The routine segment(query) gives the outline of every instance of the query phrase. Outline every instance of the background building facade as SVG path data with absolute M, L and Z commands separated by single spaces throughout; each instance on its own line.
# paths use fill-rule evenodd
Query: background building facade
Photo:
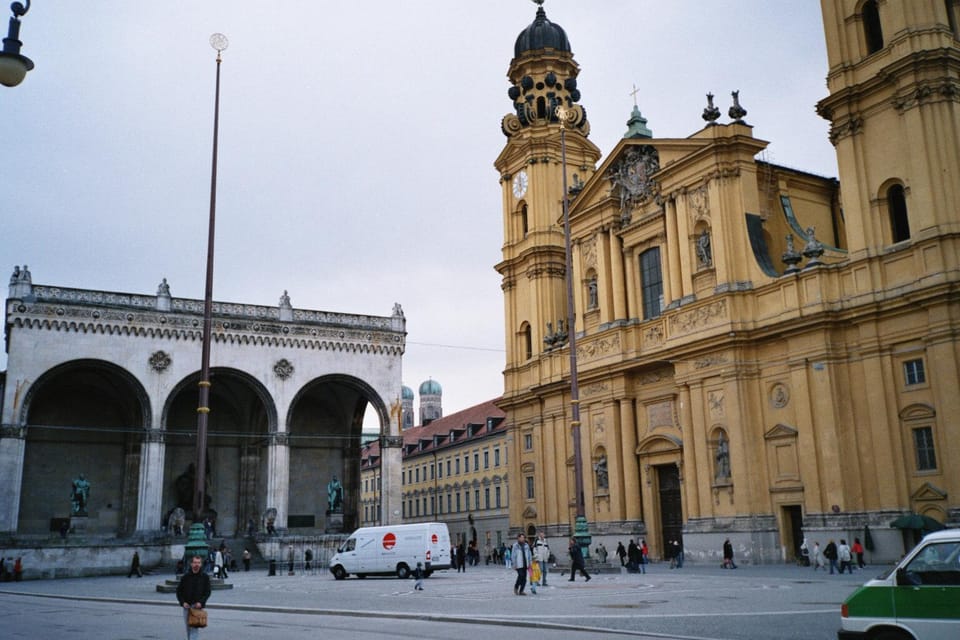
M 474 539 L 481 553 L 487 544 L 494 546 L 506 541 L 510 525 L 509 517 L 508 472 L 510 443 L 504 421 L 504 412 L 497 407 L 494 401 L 489 401 L 403 431 L 402 494 L 402 515 L 404 523 L 438 521 L 448 524 L 452 543 L 463 542 L 466 546 Z M 365 525 L 376 525 L 381 515 L 379 504 L 380 444 L 372 441 L 361 450 L 361 474 L 362 482 L 361 509 Z
M 498 265 L 504 293 L 507 360 L 502 401 L 515 453 L 512 459 L 511 523 L 515 528 L 546 527 L 550 536 L 573 531 L 575 478 L 570 426 L 569 331 L 576 331 L 586 514 L 595 540 L 645 536 L 654 554 L 664 556 L 670 541 L 682 542 L 688 558 L 718 560 L 725 537 L 737 546 L 737 557 L 757 562 L 790 560 L 803 540 L 862 537 L 870 527 L 875 561 L 898 558 L 914 533 L 889 527 L 895 517 L 915 510 L 945 524 L 960 525 L 960 440 L 958 430 L 958 237 L 960 227 L 960 64 L 955 1 L 823 1 L 823 14 L 829 61 L 828 94 L 816 107 L 832 124 L 830 136 L 839 156 L 839 181 L 756 160 L 767 143 L 754 137 L 736 92 L 726 104 L 727 123 L 710 95 L 702 115 L 706 125 L 685 138 L 655 138 L 636 107 L 623 139 L 604 159 L 588 138 L 590 128 L 576 82 L 579 71 L 564 29 L 548 20 L 542 8 L 518 38 L 508 73 L 513 110 L 501 122 L 508 142 L 495 162 L 503 192 L 504 256 Z M 565 182 L 569 186 L 576 327 L 567 327 L 562 202 Z M 564 150 L 555 107 L 567 108 Z

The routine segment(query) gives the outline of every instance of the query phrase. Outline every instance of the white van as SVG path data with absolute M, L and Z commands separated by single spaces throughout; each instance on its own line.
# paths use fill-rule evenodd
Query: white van
M 867 582 L 844 601 L 841 610 L 841 628 L 838 632 L 838 640 L 955 640 L 960 637 L 960 529 L 951 529 L 928 534 L 896 567 Z
M 337 553 L 329 560 L 329 567 L 335 579 L 340 580 L 354 573 L 359 579 L 371 575 L 395 575 L 401 579 L 409 577 L 419 561 L 422 565 L 427 578 L 433 571 L 450 569 L 450 535 L 446 524 L 437 522 L 371 527 L 364 527 L 356 530 L 340 546 Z

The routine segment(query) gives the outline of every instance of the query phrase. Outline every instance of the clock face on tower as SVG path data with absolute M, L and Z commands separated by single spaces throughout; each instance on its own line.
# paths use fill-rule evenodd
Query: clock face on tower
M 521 170 L 513 177 L 512 189 L 513 193 L 516 198 L 522 198 L 526 193 L 528 185 L 528 177 L 525 170 Z

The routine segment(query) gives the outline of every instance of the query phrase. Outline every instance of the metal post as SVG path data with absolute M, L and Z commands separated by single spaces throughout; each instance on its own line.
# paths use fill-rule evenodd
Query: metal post
M 221 34 L 213 34 L 210 39 L 210 44 L 217 50 L 214 122 L 208 236 L 202 343 L 201 370 L 199 386 L 196 475 L 193 508 L 193 520 L 197 521 L 204 516 L 206 509 L 205 499 L 207 432 L 209 412 L 210 378 L 210 351 L 212 332 L 212 304 L 216 198 L 220 81 L 221 52 L 227 48 L 228 40 Z
M 567 120 L 575 114 L 559 106 L 556 111 L 560 125 L 562 180 L 562 200 L 564 224 L 567 313 L 567 327 L 569 339 L 570 365 L 571 436 L 573 441 L 574 461 L 576 518 L 574 536 L 587 555 L 591 540 L 586 519 L 583 474 L 583 465 L 580 436 L 580 416 L 577 359 L 573 271 L 570 218 L 569 220 L 569 199 L 567 179 L 565 135 Z

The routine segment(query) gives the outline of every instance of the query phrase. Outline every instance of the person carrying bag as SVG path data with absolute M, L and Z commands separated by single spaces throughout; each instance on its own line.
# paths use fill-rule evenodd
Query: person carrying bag
M 207 626 L 208 622 L 205 604 L 211 593 L 211 584 L 209 576 L 202 571 L 203 561 L 199 555 L 194 555 L 190 562 L 190 569 L 183 575 L 177 588 L 177 599 L 183 610 L 186 627 L 187 640 L 199 640 L 199 629 Z

